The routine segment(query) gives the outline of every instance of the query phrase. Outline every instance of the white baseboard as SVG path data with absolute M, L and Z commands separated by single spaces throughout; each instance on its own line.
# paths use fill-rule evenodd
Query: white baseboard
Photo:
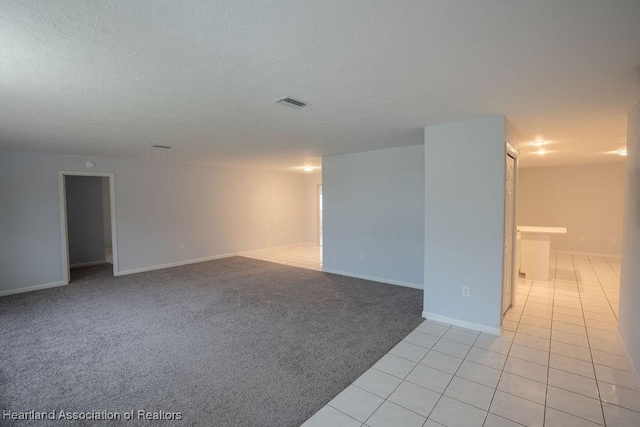
M 95 261 L 80 263 L 78 263 L 70 265 L 70 268 L 74 268 L 91 266 L 98 265 L 106 264 L 107 262 L 104 260 L 100 260 L 102 261 Z
M 501 335 L 501 329 L 479 324 L 461 320 L 422 311 L 422 317 L 427 319 L 449 324 L 491 334 L 499 336 Z
M 620 342 L 624 352 L 631 365 L 632 375 L 637 387 L 640 387 L 640 370 L 636 367 L 634 363 L 634 359 L 632 358 L 627 346 L 624 338 L 621 333 L 619 329 L 616 329 L 618 340 Z
M 297 243 L 292 243 L 274 246 L 265 247 L 237 252 L 236 255 L 241 256 L 243 256 L 243 254 L 253 254 L 253 253 L 262 251 L 270 249 L 283 249 L 304 245 L 313 245 L 317 246 L 317 243 L 301 242 L 295 242 Z
M 201 258 L 182 261 L 152 266 L 135 269 L 132 269 L 119 272 L 118 276 L 120 276 L 138 273 L 151 271 L 174 267 L 204 262 L 220 259 L 241 255 L 238 253 L 229 253 L 227 254 L 218 255 L 207 257 Z
M 298 246 L 303 243 L 297 242 L 299 243 L 291 243 L 282 245 L 251 250 L 224 254 L 200 258 L 169 263 L 140 268 L 121 271 L 116 275 L 119 276 L 144 272 L 151 271 L 185 265 L 216 260 L 236 256 L 240 256 L 267 249 L 280 248 L 284 248 Z
M 620 259 L 622 255 L 618 254 L 601 253 L 589 252 L 584 252 L 564 250 L 550 250 L 550 254 L 569 254 L 583 256 L 596 256 L 603 257 L 616 258 Z
M 421 285 L 411 283 L 392 280 L 356 274 L 323 268 L 322 272 L 361 279 L 377 282 L 381 283 L 394 285 L 407 287 L 417 289 L 423 289 L 423 286 Z
M 69 285 L 65 282 L 54 282 L 52 283 L 38 285 L 22 288 L 13 289 L 4 291 L 0 291 L 0 297 L 15 294 L 34 291 L 44 289 L 62 286 Z

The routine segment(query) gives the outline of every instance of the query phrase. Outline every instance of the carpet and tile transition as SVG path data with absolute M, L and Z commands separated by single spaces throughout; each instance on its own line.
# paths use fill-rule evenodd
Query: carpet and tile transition
M 104 266 L 75 269 L 71 285 L 0 298 L 0 411 L 111 411 L 119 413 L 142 410 L 153 412 L 181 412 L 182 422 L 142 422 L 146 425 L 259 426 L 298 426 L 359 376 L 421 322 L 422 291 L 356 279 L 240 257 L 214 261 L 113 278 Z M 5 420 L 0 425 L 51 425 L 56 423 L 38 421 L 9 423 Z

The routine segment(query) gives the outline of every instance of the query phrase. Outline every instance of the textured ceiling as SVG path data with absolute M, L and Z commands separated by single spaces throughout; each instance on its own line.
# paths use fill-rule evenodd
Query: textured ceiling
M 625 145 L 626 115 L 640 95 L 640 0 L 510 0 L 324 1 L 104 0 L 100 1 L 58 0 L 34 2 L 4 0 L 0 6 L 0 148 L 121 157 L 152 158 L 200 163 L 286 170 L 331 155 L 422 143 L 423 126 L 494 114 L 505 114 L 521 136 L 524 166 L 619 161 L 621 156 L 602 154 Z M 271 102 L 282 96 L 295 96 L 313 105 L 302 110 L 287 109 Z M 526 144 L 539 135 L 550 141 L 545 157 L 527 153 L 537 149 Z M 148 148 L 155 143 L 175 147 L 161 152 Z

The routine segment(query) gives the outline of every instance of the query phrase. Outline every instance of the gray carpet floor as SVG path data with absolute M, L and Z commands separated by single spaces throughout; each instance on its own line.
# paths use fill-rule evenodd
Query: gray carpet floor
M 231 258 L 120 277 L 110 277 L 109 265 L 74 269 L 71 285 L 0 298 L 0 411 L 102 411 L 124 412 L 134 410 L 181 412 L 182 422 L 121 422 L 126 425 L 298 426 L 360 375 L 421 322 L 422 291 L 356 279 L 240 257 Z M 59 423 L 23 422 L 14 425 L 50 425 Z

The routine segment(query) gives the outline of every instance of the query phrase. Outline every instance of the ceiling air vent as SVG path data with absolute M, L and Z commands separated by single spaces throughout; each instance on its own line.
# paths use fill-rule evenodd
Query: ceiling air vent
M 172 148 L 170 146 L 158 145 L 152 145 L 152 148 L 168 149 Z
M 274 102 L 287 107 L 297 109 L 301 109 L 309 105 L 309 104 L 306 103 L 302 101 L 289 97 L 284 97 L 279 99 L 278 99 Z

